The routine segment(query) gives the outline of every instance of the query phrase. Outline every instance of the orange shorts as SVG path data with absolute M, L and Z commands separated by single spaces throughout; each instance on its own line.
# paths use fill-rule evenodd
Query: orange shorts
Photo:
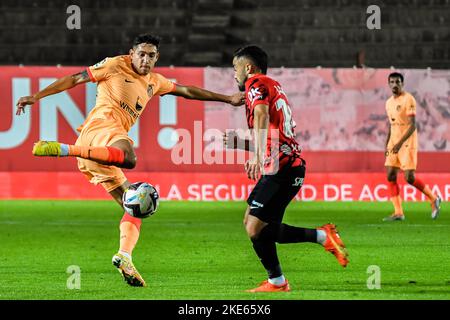
M 118 141 L 124 139 L 129 141 L 133 146 L 133 141 L 128 135 L 125 129 L 121 127 L 115 119 L 93 119 L 83 127 L 75 145 L 84 146 L 94 146 L 98 147 L 103 146 L 109 146 Z M 104 165 L 87 159 L 78 158 L 78 168 L 86 177 L 90 182 L 96 185 L 100 183 L 108 193 L 123 184 L 127 180 L 122 170 L 115 166 Z
M 387 166 L 400 168 L 403 171 L 412 170 L 416 170 L 417 164 L 417 149 L 409 148 L 402 146 L 397 154 L 390 152 L 386 157 L 385 164 L 386 168 Z M 389 150 L 393 149 L 390 146 Z

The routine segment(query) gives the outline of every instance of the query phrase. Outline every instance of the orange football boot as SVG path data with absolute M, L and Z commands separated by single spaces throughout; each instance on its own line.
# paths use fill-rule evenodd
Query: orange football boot
M 348 258 L 348 254 L 344 244 L 339 235 L 334 224 L 326 224 L 321 227 L 317 230 L 322 230 L 326 232 L 326 239 L 323 245 L 326 251 L 330 252 L 336 257 L 338 261 L 341 266 L 346 267 L 349 261 Z
M 252 292 L 250 293 L 261 292 L 289 292 L 290 288 L 287 279 L 284 285 L 280 286 L 275 285 L 271 284 L 268 280 L 264 280 L 257 288 L 246 290 L 246 292 Z

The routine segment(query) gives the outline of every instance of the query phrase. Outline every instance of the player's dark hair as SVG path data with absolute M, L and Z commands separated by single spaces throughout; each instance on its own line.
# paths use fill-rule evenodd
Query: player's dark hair
M 392 78 L 400 78 L 400 79 L 403 84 L 404 80 L 404 76 L 400 73 L 396 72 L 391 73 L 388 77 L 388 81 L 389 80 Z
M 249 45 L 249 46 L 242 47 L 238 49 L 234 52 L 233 57 L 245 57 L 251 60 L 254 65 L 261 70 L 262 73 L 265 74 L 267 73 L 268 61 L 268 56 L 266 52 L 264 50 L 257 46 L 253 45 Z
M 140 44 L 145 43 L 154 45 L 158 50 L 161 39 L 160 37 L 149 34 L 141 34 L 136 37 L 133 42 L 133 48 L 134 48 Z

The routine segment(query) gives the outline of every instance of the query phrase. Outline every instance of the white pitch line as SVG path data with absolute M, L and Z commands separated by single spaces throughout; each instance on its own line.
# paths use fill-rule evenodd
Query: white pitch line
M 385 222 L 387 223 L 373 224 L 363 224 L 362 226 L 374 227 L 387 226 L 395 226 L 402 225 L 402 227 L 450 227 L 450 225 L 436 224 L 408 224 L 401 222 Z

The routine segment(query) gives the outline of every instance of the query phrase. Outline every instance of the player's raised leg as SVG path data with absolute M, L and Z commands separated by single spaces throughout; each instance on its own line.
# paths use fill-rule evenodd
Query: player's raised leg
M 32 151 L 33 155 L 38 156 L 63 157 L 69 156 L 92 160 L 105 165 L 113 165 L 118 167 L 131 169 L 135 167 L 136 163 L 136 156 L 131 144 L 128 140 L 124 139 L 116 142 L 109 146 L 91 146 L 75 144 L 77 145 L 70 145 L 54 141 L 39 141 L 35 143 Z
M 390 199 L 393 204 L 394 208 L 394 213 L 389 216 L 384 218 L 383 221 L 397 221 L 397 220 L 401 221 L 405 219 L 405 218 L 402 206 L 402 201 L 400 196 L 399 187 L 397 180 L 397 176 L 399 168 L 396 167 L 386 166 L 387 172 L 388 188 L 390 196 Z
M 277 256 L 276 243 L 283 244 L 308 242 L 321 244 L 326 250 L 335 256 L 341 266 L 346 267 L 349 261 L 347 250 L 336 229 L 336 226 L 332 224 L 327 224 L 316 229 L 305 228 L 288 225 L 284 223 L 274 223 L 276 222 L 265 223 L 258 218 L 250 214 L 248 208 L 244 219 L 244 223 L 247 232 L 253 244 L 253 248 L 267 272 L 269 278 L 264 281 L 257 287 L 246 292 L 268 292 L 291 291 L 287 280 L 284 276 Z
M 415 172 L 415 170 L 407 170 L 403 173 L 405 174 L 405 179 L 408 183 L 416 188 L 423 193 L 424 193 L 430 203 L 432 208 L 432 212 L 431 215 L 432 219 L 436 219 L 439 215 L 440 211 L 441 198 L 437 195 L 433 194 L 431 190 L 423 181 L 416 177 Z
M 120 247 L 118 252 L 113 256 L 112 261 L 113 265 L 118 268 L 124 279 L 130 286 L 147 286 L 144 280 L 137 270 L 132 261 L 132 253 L 139 238 L 142 220 L 131 216 L 125 212 L 120 223 Z M 130 184 L 127 180 L 123 185 L 109 192 L 114 199 L 122 206 L 122 196 Z
M 267 292 L 290 291 L 289 285 L 283 274 L 277 254 L 276 243 L 282 244 L 301 243 L 308 242 L 321 244 L 326 250 L 334 255 L 340 264 L 344 267 L 349 263 L 348 254 L 344 244 L 340 238 L 335 226 L 330 223 L 316 229 L 293 226 L 282 222 L 285 210 L 290 202 L 299 191 L 300 186 L 292 186 L 296 176 L 304 177 L 304 167 L 300 167 L 292 170 L 292 177 L 288 176 L 287 181 L 280 188 L 270 177 L 264 177 L 255 187 L 248 200 L 249 206 L 245 214 L 244 223 L 247 233 L 253 245 L 254 250 L 266 270 L 269 278 L 263 282 L 256 288 L 247 291 L 250 292 Z M 271 191 L 278 189 L 275 193 L 271 195 Z

